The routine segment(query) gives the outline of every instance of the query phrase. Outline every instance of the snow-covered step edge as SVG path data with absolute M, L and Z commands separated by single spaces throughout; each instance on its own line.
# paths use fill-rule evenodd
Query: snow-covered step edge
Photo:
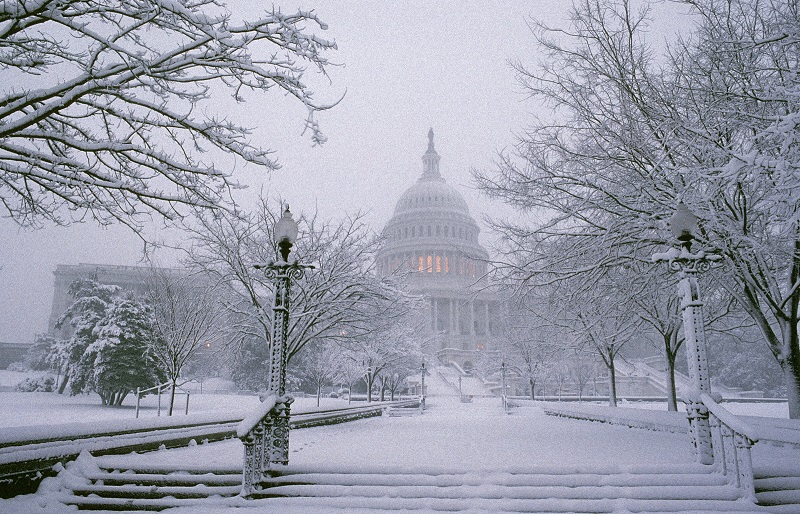
M 777 491 L 772 491 L 756 492 L 757 502 L 762 505 L 785 505 L 789 504 L 797 506 L 797 512 L 800 512 L 800 490 L 779 490 Z
M 93 481 L 101 481 L 105 483 L 148 483 L 160 485 L 165 484 L 194 484 L 234 485 L 242 483 L 242 476 L 240 472 L 238 475 L 219 475 L 211 473 L 207 474 L 184 474 L 180 473 L 162 474 L 136 473 L 87 473 L 82 476 Z
M 726 478 L 719 474 L 645 474 L 641 475 L 621 474 L 610 475 L 585 473 L 577 474 L 518 474 L 502 473 L 426 474 L 390 474 L 376 473 L 368 474 L 346 473 L 297 473 L 265 478 L 261 483 L 279 485 L 304 484 L 333 485 L 378 485 L 387 487 L 413 485 L 440 486 L 438 487 L 465 485 L 540 486 L 562 485 L 570 487 L 577 486 L 615 486 L 619 487 L 644 486 L 695 486 L 699 481 L 708 486 L 727 484 Z
M 177 498 L 208 498 L 213 496 L 228 497 L 238 495 L 241 491 L 241 486 L 209 486 L 202 484 L 190 486 L 160 486 L 138 485 L 104 485 L 84 485 L 71 488 L 72 494 L 78 496 L 96 495 L 100 497 L 129 498 L 159 498 L 169 496 Z
M 206 499 L 202 500 L 167 498 L 151 500 L 144 499 L 135 501 L 111 498 L 81 497 L 70 495 L 62 495 L 61 500 L 63 504 L 109 509 L 122 507 L 132 510 L 158 510 L 176 507 L 188 507 L 192 506 L 212 512 L 215 507 L 247 507 L 279 512 L 294 508 L 317 513 L 329 508 L 346 510 L 361 509 L 370 512 L 400 510 L 410 511 L 421 510 L 427 512 L 469 510 L 500 512 L 606 513 L 621 512 L 774 512 L 743 500 L 731 501 L 705 500 L 630 500 L 626 499 L 580 500 L 549 499 L 535 500 L 500 500 L 464 499 L 454 500 L 350 497 L 317 499 L 313 498 L 277 498 L 250 500 L 239 497 Z
M 734 486 L 708 486 L 704 485 L 673 487 L 656 486 L 628 487 L 604 486 L 579 486 L 575 487 L 562 485 L 542 486 L 506 486 L 490 484 L 442 486 L 400 486 L 388 487 L 380 485 L 298 485 L 268 487 L 253 493 L 253 497 L 270 497 L 274 496 L 327 498 L 348 497 L 358 497 L 377 498 L 388 497 L 402 499 L 421 498 L 443 500 L 476 499 L 483 500 L 534 500 L 551 498 L 568 500 L 579 499 L 594 500 L 616 499 L 667 500 L 711 500 L 734 501 L 740 497 L 740 493 Z
M 408 510 L 423 509 L 435 511 L 458 511 L 462 510 L 524 512 L 699 512 L 768 512 L 746 500 L 653 500 L 631 499 L 487 499 L 474 498 L 469 499 L 389 498 L 338 497 L 334 498 L 274 498 L 262 500 L 254 500 L 253 506 L 261 506 L 263 501 L 264 508 L 274 508 L 278 513 L 286 507 L 306 505 L 310 512 L 316 512 L 313 507 L 359 508 L 371 508 L 376 511 L 383 510 Z
M 477 465 L 469 471 L 469 474 L 534 475 L 538 474 L 565 475 L 587 474 L 594 475 L 615 475 L 619 474 L 642 475 L 663 475 L 667 474 L 694 475 L 707 475 L 714 474 L 714 467 L 691 463 L 665 463 L 661 464 L 625 465 L 583 464 L 543 466 L 491 466 L 483 467 Z M 308 474 L 372 474 L 395 475 L 411 474 L 432 475 L 465 475 L 462 467 L 440 465 L 400 466 L 382 465 L 374 463 L 354 464 L 345 466 L 321 462 L 305 466 L 293 464 L 276 468 L 275 472 L 279 475 Z
M 754 480 L 756 492 L 769 491 L 792 490 L 796 489 L 800 490 L 800 476 L 780 476 L 778 477 L 759 477 Z

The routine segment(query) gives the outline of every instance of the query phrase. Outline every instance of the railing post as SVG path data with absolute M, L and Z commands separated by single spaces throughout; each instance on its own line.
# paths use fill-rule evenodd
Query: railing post
M 185 415 L 188 415 L 189 403 L 189 393 L 187 390 L 186 395 L 186 400 L 185 411 Z
M 734 443 L 736 450 L 737 472 L 737 477 L 738 485 L 742 492 L 743 497 L 754 502 L 756 501 L 752 463 L 751 450 L 753 441 L 743 434 L 734 433 Z
M 711 433 L 709 423 L 709 414 L 708 410 L 699 398 L 693 398 L 686 401 L 687 415 L 690 424 L 696 461 L 705 465 L 709 465 L 714 463 L 714 459 L 712 451 Z
M 724 464 L 729 482 L 738 487 L 738 475 L 736 449 L 734 443 L 734 433 L 732 429 L 726 425 L 722 424 L 721 429 L 723 444 Z
M 136 404 L 135 417 L 137 420 L 139 416 L 140 406 L 140 387 L 137 387 L 136 394 Z
M 257 467 L 255 456 L 256 447 L 255 440 L 256 434 L 254 430 L 242 439 L 244 450 L 244 459 L 243 482 L 241 494 L 243 496 L 248 496 L 252 493 L 253 485 L 257 480 L 255 475 Z
M 157 416 L 160 417 L 161 409 L 161 386 L 160 384 L 157 388 L 158 394 L 158 401 Z
M 709 416 L 709 422 L 712 439 L 712 447 L 714 466 L 722 475 L 727 475 L 727 468 L 725 460 L 725 454 L 724 443 L 722 435 L 722 424 L 718 417 L 711 413 Z

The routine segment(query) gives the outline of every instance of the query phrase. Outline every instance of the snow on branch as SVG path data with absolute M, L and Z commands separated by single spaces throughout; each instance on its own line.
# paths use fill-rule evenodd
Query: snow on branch
M 324 54 L 337 46 L 311 32 L 327 26 L 312 12 L 304 11 L 288 14 L 275 10 L 258 15 L 247 13 L 247 22 L 233 23 L 233 14 L 214 0 L 101 0 L 90 2 L 74 0 L 17 0 L 0 4 L 0 208 L 21 225 L 34 225 L 45 221 L 64 223 L 89 215 L 102 222 L 121 221 L 136 228 L 146 212 L 154 212 L 168 219 L 180 219 L 189 212 L 188 206 L 216 209 L 230 204 L 230 190 L 240 187 L 230 171 L 219 167 L 219 153 L 228 153 L 270 171 L 279 167 L 271 152 L 251 142 L 251 129 L 227 120 L 216 99 L 225 90 L 238 102 L 245 101 L 246 94 L 261 94 L 276 88 L 296 99 L 309 113 L 304 123 L 314 145 L 325 141 L 313 113 L 331 106 L 317 102 L 303 80 L 308 64 L 324 75 L 329 62 Z

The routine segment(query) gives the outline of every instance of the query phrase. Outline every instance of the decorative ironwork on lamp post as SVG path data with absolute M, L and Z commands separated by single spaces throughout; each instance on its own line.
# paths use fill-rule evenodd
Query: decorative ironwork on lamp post
M 713 464 L 712 441 L 708 417 L 708 411 L 699 398 L 700 393 L 711 393 L 706 347 L 701 296 L 697 279 L 697 273 L 709 270 L 712 263 L 722 258 L 702 250 L 692 253 L 692 243 L 699 230 L 698 219 L 681 200 L 678 205 L 675 213 L 669 220 L 670 229 L 680 244 L 680 248 L 672 248 L 664 253 L 655 253 L 652 258 L 653 262 L 667 262 L 670 270 L 680 273 L 681 280 L 678 284 L 678 292 L 681 298 L 681 308 L 689 374 L 692 388 L 685 400 L 692 434 L 696 460 L 703 464 Z
M 281 217 L 274 225 L 274 237 L 280 253 L 280 260 L 254 265 L 256 269 L 264 270 L 266 277 L 273 281 L 275 288 L 267 386 L 267 395 L 276 397 L 275 405 L 264 426 L 263 447 L 254 450 L 262 455 L 265 470 L 275 464 L 288 464 L 289 424 L 290 405 L 294 399 L 285 394 L 285 389 L 291 289 L 292 280 L 299 280 L 304 276 L 305 270 L 314 266 L 301 264 L 297 261 L 289 262 L 289 254 L 298 234 L 298 228 L 287 206 Z

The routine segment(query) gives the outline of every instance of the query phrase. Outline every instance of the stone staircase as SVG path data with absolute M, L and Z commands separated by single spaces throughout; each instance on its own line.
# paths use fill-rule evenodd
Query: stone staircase
M 198 467 L 185 471 L 173 471 L 152 466 L 118 467 L 107 456 L 90 465 L 65 469 L 58 498 L 61 503 L 88 510 L 153 511 L 176 507 L 215 509 L 251 507 L 278 512 L 379 512 L 383 511 L 564 512 L 800 512 L 797 505 L 785 505 L 788 497 L 800 498 L 800 479 L 793 477 L 765 477 L 758 480 L 758 499 L 766 505 L 783 503 L 776 506 L 757 506 L 739 498 L 735 489 L 705 467 L 692 465 L 630 470 L 596 469 L 578 470 L 480 471 L 462 473 L 445 470 L 422 469 L 418 470 L 302 470 L 290 467 L 270 479 L 249 499 L 241 498 L 241 471 L 237 469 L 209 469 Z
M 755 480 L 755 487 L 758 504 L 764 506 L 768 507 L 770 512 L 792 514 L 800 513 L 800 477 L 795 475 L 788 475 L 779 471 L 766 471 L 756 475 Z

